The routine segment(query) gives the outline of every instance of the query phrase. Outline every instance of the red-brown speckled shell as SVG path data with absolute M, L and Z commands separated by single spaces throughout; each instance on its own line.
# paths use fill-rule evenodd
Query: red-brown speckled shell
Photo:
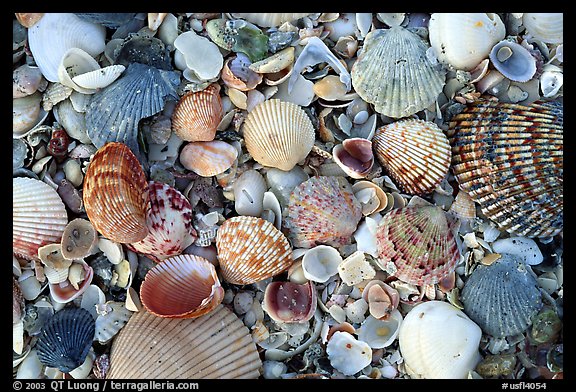
M 299 284 L 291 282 L 284 282 L 277 281 L 269 283 L 266 287 L 262 307 L 270 317 L 276 321 L 292 323 L 297 322 L 306 322 L 312 318 L 317 308 L 317 298 L 316 289 L 313 282 L 309 281 L 304 284 Z

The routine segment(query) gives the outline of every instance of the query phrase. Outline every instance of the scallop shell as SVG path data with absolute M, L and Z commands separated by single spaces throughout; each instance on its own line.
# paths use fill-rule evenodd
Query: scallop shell
M 352 188 L 344 177 L 315 176 L 297 186 L 292 192 L 288 205 L 288 215 L 285 220 L 285 226 L 289 232 L 289 237 L 295 247 L 310 248 L 320 244 L 330 245 L 336 247 L 350 243 L 352 237 L 362 216 L 362 208 L 359 201 L 354 197 Z
M 351 75 L 354 88 L 360 97 L 366 101 L 373 104 L 376 111 L 387 116 L 396 118 L 408 116 L 428 107 L 435 102 L 444 85 L 445 79 L 445 71 L 438 66 L 432 64 L 426 55 L 428 46 L 419 36 L 400 26 L 395 26 L 389 29 L 379 29 L 371 31 L 365 38 L 363 50 L 352 67 Z
M 461 300 L 464 305 L 464 312 L 481 327 L 484 332 L 498 338 L 519 334 L 526 330 L 532 323 L 532 319 L 538 312 L 542 306 L 542 300 L 535 274 L 523 263 L 521 258 L 507 253 L 502 253 L 500 258 L 488 266 L 479 264 L 469 277 L 461 293 Z
M 231 15 L 235 18 L 239 18 L 244 19 L 249 22 L 257 25 L 263 27 L 276 27 L 281 25 L 286 22 L 291 22 L 296 20 L 307 16 L 312 14 L 306 13 L 232 13 Z
M 563 43 L 563 13 L 524 13 L 522 17 L 522 22 L 527 32 L 535 38 L 545 43 L 550 43 L 554 44 Z
M 203 177 L 211 177 L 222 173 L 229 169 L 234 163 L 238 155 L 238 150 L 233 146 L 225 142 L 217 140 L 203 142 L 191 142 L 186 144 L 180 153 L 179 159 L 181 164 L 187 169 L 192 171 Z
M 243 130 L 246 147 L 251 156 L 260 164 L 277 168 L 289 172 L 297 163 L 305 158 L 311 150 L 315 139 L 314 128 L 307 114 L 298 105 L 288 102 L 284 102 L 277 99 L 271 99 L 257 105 L 248 115 L 244 123 Z
M 37 353 L 39 359 L 41 363 L 47 366 L 57 368 L 62 372 L 67 373 L 80 366 L 84 361 L 90 350 L 94 338 L 95 322 L 91 314 L 86 310 L 81 308 L 67 307 L 55 313 L 53 317 L 46 323 L 42 330 L 36 345 Z
M 449 127 L 455 133 L 450 140 L 452 147 L 452 167 L 460 188 L 479 204 L 484 214 L 498 225 L 499 229 L 527 237 L 551 237 L 563 230 L 563 105 L 559 102 L 536 102 L 527 106 L 489 101 L 478 101 L 471 104 L 461 113 L 453 117 Z
M 192 225 L 192 208 L 188 199 L 176 189 L 166 184 L 150 180 L 148 184 L 150 199 L 150 208 L 147 214 L 146 222 L 148 229 L 147 237 L 137 242 L 131 243 L 127 246 L 138 253 L 162 260 L 168 257 L 180 254 L 197 239 L 196 232 Z
M 481 359 L 478 349 L 482 333 L 481 329 L 461 311 L 447 302 L 439 301 L 429 301 L 417 305 L 408 312 L 401 325 L 398 338 L 400 350 L 408 373 L 412 378 L 443 379 L 462 379 L 467 378 L 470 371 L 474 369 Z
M 230 283 L 243 285 L 258 282 L 278 274 L 289 268 L 292 263 L 292 249 L 287 239 L 282 232 L 275 228 L 273 224 L 260 218 L 248 216 L 238 216 L 226 220 L 217 231 L 216 242 L 219 263 L 223 279 Z
M 432 122 L 421 120 L 402 120 L 384 126 L 377 129 L 372 140 L 376 156 L 379 161 L 400 188 L 405 192 L 417 195 L 424 195 L 432 192 L 441 182 L 448 172 L 451 159 L 451 151 L 448 139 L 440 128 Z
M 212 311 L 223 301 L 224 291 L 218 279 L 215 268 L 207 259 L 192 255 L 182 255 L 168 258 L 150 270 L 140 288 L 140 294 L 141 302 L 148 311 L 156 316 L 171 318 L 196 318 Z
M 121 143 L 111 142 L 98 150 L 94 155 L 86 172 L 83 188 L 83 200 L 88 217 L 98 232 L 114 242 L 123 243 L 132 243 L 144 239 L 148 233 L 146 219 L 149 200 L 148 186 L 145 173 L 134 155 L 126 145 Z
M 113 342 L 110 354 L 110 368 L 106 378 L 115 379 L 135 379 L 168 378 L 174 379 L 259 378 L 262 364 L 258 352 L 248 329 L 235 314 L 220 304 L 213 312 L 195 319 L 174 319 L 160 318 L 144 311 L 135 313 Z
M 431 46 L 434 50 L 440 62 L 450 64 L 455 68 L 467 71 L 471 71 L 483 60 L 487 58 L 493 46 L 505 37 L 506 31 L 505 25 L 497 14 L 493 13 L 433 13 L 429 22 L 429 38 Z
M 217 127 L 224 115 L 222 103 L 219 92 L 221 87 L 217 84 L 212 84 L 202 91 L 188 93 L 181 98 L 176 106 L 172 115 L 172 129 L 182 140 L 189 141 L 211 141 L 214 139 Z
M 536 72 L 536 58 L 532 56 L 528 49 L 515 42 L 504 40 L 496 44 L 492 49 L 489 56 L 491 62 L 497 70 L 501 72 L 505 77 L 511 80 L 521 82 L 527 82 L 533 77 Z
M 403 207 L 391 211 L 380 221 L 376 235 L 378 254 L 377 264 L 384 270 L 401 280 L 408 283 L 418 285 L 434 284 L 453 271 L 460 258 L 458 247 L 449 223 L 443 210 L 435 206 L 422 206 L 418 207 Z
M 13 230 L 13 252 L 18 256 L 30 260 L 39 260 L 38 249 L 43 246 L 52 243 L 60 242 L 63 233 L 68 222 L 67 212 L 65 206 L 57 192 L 46 183 L 32 178 L 16 177 L 13 180 L 13 216 L 12 220 Z

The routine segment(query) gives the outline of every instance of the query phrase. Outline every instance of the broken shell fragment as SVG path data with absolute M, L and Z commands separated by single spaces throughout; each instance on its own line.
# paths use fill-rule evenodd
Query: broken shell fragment
M 304 275 L 306 279 L 321 283 L 326 282 L 332 276 L 338 273 L 338 267 L 342 261 L 342 258 L 338 250 L 330 246 L 323 245 L 319 245 L 307 251 L 302 259 L 302 267 Z
M 338 266 L 338 273 L 343 282 L 347 285 L 350 286 L 356 285 L 364 280 L 368 280 L 374 278 L 376 274 L 376 272 L 366 258 L 363 251 L 358 250 L 342 261 Z
M 219 92 L 221 88 L 218 84 L 212 84 L 203 90 L 198 92 L 190 92 L 181 97 L 176 106 L 172 115 L 172 129 L 182 140 L 195 142 L 198 141 L 213 141 L 217 128 L 224 115 L 222 103 Z
M 307 13 L 232 13 L 231 15 L 235 18 L 239 18 L 244 19 L 259 26 L 266 27 L 276 27 L 281 25 L 286 22 L 292 22 L 309 15 L 311 15 Z
M 326 352 L 332 366 L 337 370 L 346 375 L 350 376 L 355 374 L 370 364 L 372 360 L 372 350 L 366 342 L 356 340 L 350 333 L 346 332 L 336 331 L 331 337 L 326 347 Z
M 61 244 L 61 251 L 64 258 L 69 260 L 80 259 L 92 254 L 98 242 L 98 235 L 96 230 L 90 221 L 80 218 L 76 218 L 67 224 L 62 235 Z
M 364 216 L 366 216 L 383 211 L 388 208 L 389 200 L 387 194 L 380 186 L 370 181 L 357 181 L 351 186 L 355 196 L 362 205 L 362 212 Z
M 400 298 L 398 291 L 380 280 L 372 280 L 363 288 L 362 297 L 368 304 L 370 314 L 375 318 L 379 320 L 385 320 L 389 318 L 391 314 L 396 310 L 399 304 Z
M 252 90 L 262 81 L 263 77 L 262 75 L 253 71 L 250 67 L 251 63 L 249 57 L 242 53 L 238 53 L 235 57 L 228 58 L 224 63 L 221 77 L 223 82 L 229 87 L 242 91 L 248 91 Z
M 86 289 L 90 286 L 93 278 L 93 269 L 85 261 L 73 262 L 68 271 L 68 275 L 67 279 L 60 283 L 49 283 L 50 295 L 55 302 L 63 304 L 68 303 L 83 294 Z
M 23 315 L 24 308 L 25 304 L 23 295 L 19 284 L 13 275 L 13 324 L 14 324 L 20 321 Z
M 252 169 L 246 171 L 239 176 L 234 183 L 233 187 L 234 193 L 234 208 L 239 215 L 260 216 L 263 210 L 263 205 L 264 195 L 267 190 L 267 185 L 265 179 L 258 171 Z
M 209 81 L 217 78 L 223 65 L 223 57 L 217 46 L 207 38 L 197 34 L 192 29 L 181 34 L 174 40 L 173 44 L 175 48 L 174 60 L 176 67 L 185 72 L 183 75 L 188 80 L 197 78 L 203 81 Z
M 309 321 L 313 316 L 317 308 L 316 290 L 314 283 L 310 281 L 304 284 L 299 284 L 291 282 L 283 282 L 278 281 L 269 283 L 266 287 L 262 304 L 262 309 L 273 319 L 278 322 L 295 323 L 303 323 Z

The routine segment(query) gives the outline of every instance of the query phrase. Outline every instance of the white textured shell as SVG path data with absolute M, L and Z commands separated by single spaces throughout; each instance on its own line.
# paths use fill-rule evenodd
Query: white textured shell
M 231 167 L 238 155 L 238 150 L 233 146 L 223 141 L 215 140 L 204 142 L 188 142 L 181 151 L 179 159 L 182 164 L 185 168 L 194 172 L 203 177 L 210 177 L 222 173 Z
M 106 309 L 106 310 L 97 316 L 95 323 L 95 338 L 99 343 L 104 344 L 108 342 L 121 330 L 131 317 L 132 312 L 126 309 L 125 303 L 110 301 L 105 304 L 99 306 Z
M 73 89 L 78 92 L 86 94 L 91 94 L 96 91 L 92 89 L 83 88 L 77 85 L 73 80 L 77 76 L 92 72 L 100 69 L 100 65 L 90 54 L 83 50 L 78 48 L 71 48 L 66 51 L 62 57 L 57 71 L 59 82 Z
M 529 34 L 545 43 L 563 43 L 563 13 L 524 13 L 522 19 L 523 24 Z
M 75 84 L 83 88 L 88 89 L 92 89 L 94 90 L 106 87 L 116 80 L 122 73 L 125 69 L 125 66 L 117 64 L 119 65 L 113 65 L 75 76 L 71 79 Z
M 306 16 L 311 15 L 308 13 L 233 13 L 232 17 L 244 19 L 249 22 L 257 25 L 263 27 L 274 27 L 279 26 L 285 22 L 291 22 Z
M 267 190 L 267 185 L 265 179 L 258 171 L 252 169 L 246 171 L 240 175 L 234 183 L 233 188 L 234 192 L 235 204 L 234 204 L 236 212 L 240 215 L 260 216 L 262 212 L 264 195 Z
M 407 372 L 414 378 L 441 379 L 462 379 L 467 378 L 469 371 L 474 369 L 481 358 L 478 350 L 482 332 L 480 328 L 461 311 L 447 302 L 437 301 L 428 301 L 418 305 L 408 312 L 400 328 L 399 335 L 399 342 L 400 350 L 404 359 Z
M 330 363 L 335 369 L 349 376 L 353 375 L 369 365 L 372 359 L 372 351 L 369 345 L 365 342 L 356 340 L 350 333 L 346 332 L 336 331 L 332 336 L 328 342 L 326 349 Z

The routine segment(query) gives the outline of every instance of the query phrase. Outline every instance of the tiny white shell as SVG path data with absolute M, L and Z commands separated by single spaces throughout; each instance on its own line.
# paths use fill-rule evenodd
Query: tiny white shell
M 322 283 L 327 281 L 332 276 L 338 273 L 338 265 L 342 262 L 342 258 L 338 250 L 330 246 L 324 245 L 319 245 L 307 251 L 302 260 L 302 269 L 306 278 L 313 281 Z

